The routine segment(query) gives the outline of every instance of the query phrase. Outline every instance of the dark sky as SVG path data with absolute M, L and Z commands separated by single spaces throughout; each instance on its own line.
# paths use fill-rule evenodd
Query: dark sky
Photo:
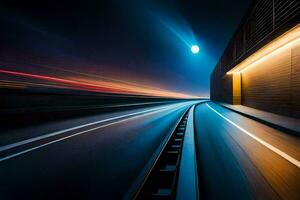
M 0 61 L 1 67 L 14 68 L 24 71 L 42 71 L 42 73 L 59 74 L 61 69 L 65 69 L 90 74 L 95 74 L 148 85 L 179 92 L 195 95 L 209 95 L 209 80 L 210 74 L 232 35 L 246 12 L 251 1 L 247 0 L 159 0 L 155 1 L 145 0 L 90 0 L 78 1 L 52 0 L 20 1 L 11 0 L 0 2 L 0 21 L 1 25 L 0 40 Z M 197 43 L 200 47 L 200 53 L 196 55 L 192 54 L 187 44 Z M 47 67 L 56 67 L 56 70 Z

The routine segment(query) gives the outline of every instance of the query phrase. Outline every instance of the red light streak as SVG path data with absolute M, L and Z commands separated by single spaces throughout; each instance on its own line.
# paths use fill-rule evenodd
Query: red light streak
M 59 78 L 52 77 L 48 76 L 33 74 L 26 73 L 22 72 L 11 71 L 5 70 L 1 70 L 0 68 L 0 73 L 1 73 L 18 76 L 24 77 L 31 78 L 48 81 L 59 83 L 67 84 L 75 86 L 83 87 L 87 87 L 91 89 L 100 89 L 104 91 L 106 91 L 106 88 L 98 86 L 91 84 L 79 82 L 76 81 Z
M 71 86 L 71 88 L 76 89 L 97 92 L 117 93 L 124 94 L 136 94 L 154 96 L 168 97 L 185 98 L 194 98 L 194 96 L 184 94 L 180 93 L 163 90 L 143 87 L 139 87 L 135 85 L 124 84 L 112 82 L 102 81 L 95 81 L 82 79 L 78 80 L 72 80 L 68 79 L 42 75 L 8 70 L 0 69 L 0 73 L 9 75 L 22 77 L 47 81 L 49 82 L 58 83 L 66 85 Z

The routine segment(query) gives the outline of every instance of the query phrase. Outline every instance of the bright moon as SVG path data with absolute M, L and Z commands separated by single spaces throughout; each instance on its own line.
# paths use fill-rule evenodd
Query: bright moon
M 191 50 L 193 54 L 197 54 L 199 51 L 199 46 L 197 45 L 193 45 L 191 48 Z

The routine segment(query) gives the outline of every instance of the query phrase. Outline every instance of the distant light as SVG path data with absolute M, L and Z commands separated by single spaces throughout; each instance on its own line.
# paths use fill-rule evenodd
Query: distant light
M 197 54 L 199 51 L 200 50 L 198 45 L 193 45 L 191 48 L 191 50 L 193 54 Z

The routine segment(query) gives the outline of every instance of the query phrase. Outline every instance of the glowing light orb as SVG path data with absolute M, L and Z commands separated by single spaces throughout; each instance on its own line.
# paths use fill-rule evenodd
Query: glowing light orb
M 197 54 L 199 51 L 200 50 L 198 45 L 193 45 L 191 48 L 191 50 L 193 54 Z

